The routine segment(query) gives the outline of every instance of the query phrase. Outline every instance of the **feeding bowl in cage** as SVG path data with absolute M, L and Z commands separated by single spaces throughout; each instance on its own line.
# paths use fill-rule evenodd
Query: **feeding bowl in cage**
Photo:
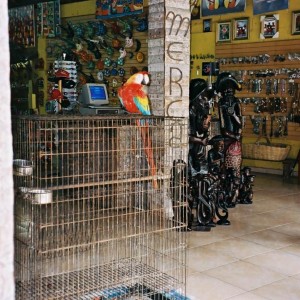
M 51 190 L 41 189 L 30 189 L 28 192 L 28 194 L 33 204 L 47 204 L 52 202 L 52 192 Z
M 19 191 L 24 194 L 27 194 L 29 190 L 29 188 L 27 187 L 20 186 L 22 187 L 18 187 Z
M 20 159 L 16 159 L 14 160 L 13 161 L 13 171 L 14 175 L 21 176 L 28 176 L 32 175 L 33 167 L 33 165 L 31 161 Z
M 20 186 L 22 187 L 18 187 L 18 190 L 24 198 L 27 198 L 29 194 L 30 193 L 28 193 L 30 189 L 28 187 Z

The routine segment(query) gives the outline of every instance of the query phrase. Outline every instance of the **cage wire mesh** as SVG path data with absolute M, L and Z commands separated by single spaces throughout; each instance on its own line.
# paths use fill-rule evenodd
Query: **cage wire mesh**
M 107 116 L 83 117 L 57 115 L 55 116 L 19 116 L 12 119 L 14 162 L 13 160 L 15 200 L 15 265 L 16 299 L 162 299 L 185 299 L 186 241 L 184 230 L 186 226 L 185 218 L 186 204 L 181 197 L 186 187 L 184 169 L 174 172 L 173 165 L 174 160 L 185 160 L 187 156 L 187 120 L 183 118 L 155 117 L 142 118 L 133 116 L 115 117 Z

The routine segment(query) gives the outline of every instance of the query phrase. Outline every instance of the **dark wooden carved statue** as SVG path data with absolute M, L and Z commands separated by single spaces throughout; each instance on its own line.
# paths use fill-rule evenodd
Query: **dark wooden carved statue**
M 218 103 L 221 133 L 224 138 L 225 146 L 225 164 L 226 168 L 234 168 L 238 177 L 240 176 L 241 160 L 242 160 L 241 153 L 241 145 L 242 123 L 242 118 L 241 107 L 239 99 L 235 97 L 235 90 L 241 90 L 241 86 L 235 78 L 228 72 L 224 72 L 219 75 L 216 82 L 216 89 L 221 97 Z
M 208 144 L 208 139 L 211 117 L 209 113 L 210 107 L 210 102 L 209 102 L 212 97 L 214 92 L 208 88 L 207 83 L 204 79 L 197 78 L 190 81 L 190 97 L 189 116 L 190 120 L 189 127 L 189 170 L 192 177 L 198 173 L 203 173 L 207 172 L 206 145 Z

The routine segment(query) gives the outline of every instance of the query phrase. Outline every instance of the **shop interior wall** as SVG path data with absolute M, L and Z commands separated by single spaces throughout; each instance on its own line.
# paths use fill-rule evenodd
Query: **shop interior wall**
M 127 50 L 127 54 L 124 65 L 118 67 L 122 67 L 125 71 L 125 76 L 109 76 L 104 78 L 108 83 L 108 88 L 110 103 L 112 105 L 119 105 L 119 101 L 115 93 L 125 80 L 129 78 L 133 67 L 140 71 L 148 65 L 147 55 L 148 49 L 147 41 L 148 35 L 148 31 L 140 32 L 135 29 L 137 22 L 130 19 L 130 17 L 124 18 L 124 20 L 132 21 L 134 25 L 133 35 L 134 43 L 133 47 Z M 38 46 L 39 58 L 43 58 L 45 65 L 42 69 L 36 68 L 37 78 L 44 78 L 44 87 L 39 87 L 33 83 L 33 90 L 37 95 L 37 101 L 38 109 L 40 114 L 45 114 L 45 104 L 49 97 L 49 89 L 51 90 L 52 85 L 47 79 L 52 63 L 60 58 L 54 53 L 57 53 L 57 45 L 66 45 L 65 42 L 58 38 L 38 38 Z M 73 3 L 61 5 L 61 22 L 64 27 L 68 21 L 74 24 L 87 24 L 87 22 L 101 20 L 95 18 L 96 4 L 94 0 L 89 0 L 81 2 Z M 81 60 L 83 73 L 89 76 L 92 75 L 97 82 L 102 82 L 97 79 L 98 68 L 91 69 L 87 68 L 87 64 Z M 100 49 L 101 55 L 101 60 L 105 60 L 108 56 L 111 60 L 116 61 L 120 54 L 116 49 L 112 56 L 108 55 L 104 49 Z M 118 19 L 108 19 L 104 20 L 108 30 L 108 37 L 114 37 L 111 31 L 110 24 Z M 137 52 L 140 52 L 144 54 L 144 58 L 143 62 L 137 62 Z M 144 1 L 144 14 L 137 16 L 143 18 L 147 13 L 147 1 Z M 113 79 L 116 79 L 118 85 L 113 87 L 112 83 Z M 41 100 L 38 95 L 41 90 L 44 96 Z M 53 54 L 49 54 L 47 51 L 47 47 L 52 49 Z M 87 50 L 87 44 L 83 41 L 84 50 Z M 118 39 L 123 43 L 125 39 L 119 36 Z M 64 31 L 62 31 L 62 36 L 65 40 L 66 36 Z M 112 43 L 110 38 L 106 40 L 108 44 Z M 141 45 L 138 51 L 135 50 L 138 48 L 138 40 Z M 82 75 L 78 72 L 78 78 Z M 97 62 L 96 58 L 92 59 Z M 32 107 L 30 98 L 29 102 Z M 118 24 L 122 27 L 122 23 Z
M 299 60 L 281 62 L 280 66 L 273 61 L 274 55 L 279 54 L 287 55 L 289 51 L 300 54 L 300 35 L 293 35 L 291 30 L 292 26 L 292 12 L 300 10 L 300 1 L 289 0 L 289 9 L 270 13 L 263 15 L 279 14 L 279 37 L 271 39 L 260 39 L 261 26 L 260 15 L 253 15 L 253 11 L 252 0 L 246 0 L 246 10 L 241 13 L 234 13 L 219 15 L 197 19 L 192 21 L 191 30 L 191 78 L 201 78 L 202 71 L 201 67 L 203 61 L 215 61 L 219 58 L 227 58 L 252 55 L 253 56 L 271 51 L 270 64 L 249 66 L 241 65 L 220 65 L 220 71 L 231 69 L 235 71 L 245 68 L 248 70 L 253 69 L 284 68 L 286 64 L 288 68 L 300 67 Z M 238 18 L 249 18 L 249 37 L 245 40 L 232 40 L 229 42 L 216 42 L 216 35 L 217 23 L 225 21 L 232 21 Z M 291 150 L 287 158 L 296 158 L 300 147 L 300 127 L 299 123 L 288 122 L 288 135 L 283 137 L 271 137 L 271 143 L 282 143 L 291 145 Z M 254 143 L 258 137 L 253 131 L 250 116 L 255 114 L 253 111 L 254 105 L 242 105 L 243 113 L 245 117 L 245 127 L 243 133 L 243 143 Z M 282 162 L 244 159 L 243 163 L 253 167 L 277 170 L 282 170 Z M 244 86 L 243 91 L 236 93 L 237 97 L 242 97 L 265 96 L 265 94 L 259 95 L 248 94 Z M 203 20 L 211 19 L 211 32 L 203 32 Z M 287 115 L 291 107 L 292 98 L 288 97 L 288 107 Z M 265 113 L 263 116 L 267 116 L 268 121 L 270 122 L 271 116 Z M 299 78 L 294 81 L 300 83 Z M 213 82 L 217 78 L 212 78 Z
M 263 49 L 264 43 L 271 41 L 261 40 L 259 35 L 261 26 L 260 15 L 253 15 L 252 0 L 246 0 L 246 10 L 241 13 L 233 13 L 210 17 L 211 21 L 211 32 L 203 32 L 203 20 L 208 18 L 200 18 L 192 21 L 191 28 L 191 79 L 201 77 L 202 70 L 201 67 L 203 61 L 215 61 L 218 55 L 222 57 L 222 46 L 224 48 L 236 45 L 244 45 L 246 48 L 249 43 L 253 43 L 257 49 Z M 250 31 L 248 40 L 232 41 L 228 43 L 216 43 L 216 31 L 217 23 L 223 21 L 230 21 L 242 17 L 248 17 Z M 66 4 L 61 6 L 61 14 L 63 22 L 67 20 L 78 21 L 94 19 L 95 11 L 95 1 L 89 1 L 80 2 L 73 4 Z M 300 3 L 297 1 L 290 1 L 288 9 L 279 11 L 274 13 L 278 13 L 280 17 L 279 24 L 279 38 L 273 40 L 270 42 L 285 41 L 287 46 L 291 40 L 295 40 L 299 41 L 300 35 L 291 35 L 291 15 L 293 11 L 300 10 Z M 272 142 L 290 144 L 292 147 L 288 157 L 296 158 L 300 145 L 300 129 L 299 124 L 293 124 L 289 122 L 290 132 L 294 132 L 292 136 L 289 135 L 282 138 L 272 138 Z M 243 160 L 249 165 L 257 167 L 262 167 L 274 169 L 282 169 L 282 162 L 253 161 Z M 50 40 L 41 38 L 38 40 L 39 55 L 47 61 L 50 61 L 46 53 L 46 47 Z M 245 143 L 254 142 L 257 137 L 251 133 L 249 120 L 245 127 L 243 142 Z M 147 33 L 143 33 L 139 38 L 142 42 L 143 46 L 142 51 L 147 54 Z M 131 66 L 135 65 L 139 68 L 143 67 L 133 60 L 125 65 L 127 75 Z M 38 75 L 47 79 L 47 67 L 46 69 L 37 71 Z M 40 107 L 40 113 L 45 113 L 44 108 Z M 144 60 L 143 66 L 147 66 L 147 60 Z M 96 77 L 96 70 L 92 73 Z M 247 96 L 243 90 L 243 97 Z M 47 85 L 44 92 L 47 94 Z M 249 107 L 247 107 L 247 115 L 249 112 Z M 122 82 L 118 80 L 119 86 Z M 212 77 L 212 82 L 216 79 Z M 232 56 L 236 54 L 232 53 Z M 117 101 L 115 97 L 114 101 Z

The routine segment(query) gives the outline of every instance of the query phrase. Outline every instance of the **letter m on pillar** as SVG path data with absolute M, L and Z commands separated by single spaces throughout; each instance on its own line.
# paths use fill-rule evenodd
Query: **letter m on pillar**
M 167 34 L 178 36 L 181 29 L 182 31 L 183 29 L 183 37 L 186 37 L 189 31 L 190 23 L 190 19 L 187 17 L 183 17 L 179 14 L 174 15 L 176 14 L 173 11 L 169 11 L 166 16 L 166 21 L 168 21 L 170 22 L 169 33 Z

